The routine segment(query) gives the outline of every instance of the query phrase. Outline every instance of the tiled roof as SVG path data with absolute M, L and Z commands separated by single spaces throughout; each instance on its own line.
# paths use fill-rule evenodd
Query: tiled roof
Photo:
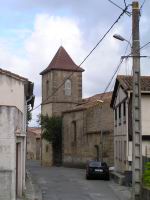
M 33 135 L 37 137 L 41 137 L 41 128 L 39 127 L 29 127 L 27 133 L 28 136 Z
M 84 99 L 83 99 L 81 104 L 79 104 L 72 109 L 68 111 L 66 111 L 63 113 L 69 112 L 73 112 L 87 109 L 91 107 L 93 107 L 97 105 L 104 104 L 102 103 L 110 102 L 112 97 L 112 92 L 107 92 L 109 93 L 105 93 L 97 94 L 91 97 Z
M 82 72 L 84 71 L 81 67 L 77 66 L 71 58 L 70 56 L 62 46 L 58 49 L 58 50 L 54 57 L 53 58 L 51 62 L 45 70 L 40 73 L 40 75 L 43 75 L 48 72 L 52 70 L 58 70 L 71 71 Z
M 126 91 L 132 91 L 132 87 L 133 81 L 132 83 L 133 79 L 132 76 L 120 75 L 118 75 L 116 79 L 116 81 L 114 89 L 112 96 L 112 98 L 110 106 L 113 107 L 114 102 L 116 97 L 116 95 L 119 85 Z M 150 76 L 141 76 L 140 78 L 141 88 L 141 92 L 144 92 L 142 93 L 149 91 L 150 91 Z
M 5 70 L 1 68 L 0 69 L 0 74 L 3 74 L 16 79 L 24 82 L 28 81 L 28 79 L 24 77 L 18 75 L 9 71 Z
M 132 76 L 119 75 L 118 74 L 117 79 L 125 90 L 132 90 Z M 141 90 L 144 91 L 150 91 L 150 76 L 141 76 L 141 80 L 140 78 L 141 84 Z

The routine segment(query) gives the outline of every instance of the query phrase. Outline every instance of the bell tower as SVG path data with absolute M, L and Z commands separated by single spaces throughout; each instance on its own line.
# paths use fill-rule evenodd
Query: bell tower
M 50 116 L 60 116 L 62 112 L 72 108 L 76 105 L 81 102 L 82 98 L 82 72 L 84 71 L 81 67 L 77 66 L 63 47 L 61 46 L 46 69 L 41 72 L 40 75 L 42 75 L 42 113 L 43 115 L 47 114 Z

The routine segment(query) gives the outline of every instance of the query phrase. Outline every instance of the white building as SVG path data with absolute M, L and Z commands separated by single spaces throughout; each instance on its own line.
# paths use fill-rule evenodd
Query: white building
M 129 171 L 131 170 L 132 160 L 132 76 L 127 76 L 119 75 L 117 77 L 114 89 L 111 104 L 112 109 L 113 107 L 114 113 L 114 159 L 115 167 L 116 171 L 121 172 Z M 150 76 L 142 76 L 141 79 L 141 108 L 142 130 L 142 155 L 146 156 L 150 156 Z
M 31 104 L 33 106 L 34 101 L 33 90 L 33 83 L 29 82 L 26 78 L 19 76 L 6 70 L 0 69 L 0 200 L 16 200 L 16 196 L 21 197 L 24 189 L 25 189 L 25 166 L 26 144 L 26 135 L 27 113 L 27 104 Z

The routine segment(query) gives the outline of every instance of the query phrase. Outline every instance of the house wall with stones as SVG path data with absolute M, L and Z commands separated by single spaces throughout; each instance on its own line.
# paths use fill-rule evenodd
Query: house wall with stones
M 42 141 L 41 152 L 42 156 L 41 154 L 42 158 L 41 156 L 41 164 L 45 166 L 52 166 L 53 164 L 53 157 L 52 144 L 49 142 L 43 139 Z
M 108 100 L 101 104 L 100 103 L 97 105 L 86 110 L 86 132 L 88 136 L 89 145 L 92 145 L 92 143 L 98 146 L 99 148 L 99 158 L 103 158 L 103 160 L 107 162 L 110 166 L 112 166 L 114 162 L 114 145 L 113 138 L 114 140 L 113 133 L 113 111 L 110 107 L 110 100 Z M 93 156 L 94 158 L 95 151 L 95 147 L 93 150 Z
M 64 112 L 63 117 L 63 164 L 73 166 L 84 166 L 88 160 L 102 159 L 107 162 L 109 166 L 112 166 L 114 158 L 113 157 L 114 146 L 113 139 L 113 112 L 110 108 L 110 98 L 102 104 L 97 103 L 93 106 L 90 106 L 86 108 L 84 106 L 80 109 L 75 110 L 71 110 L 67 112 Z
M 75 105 L 80 102 L 81 102 L 82 96 L 82 73 L 80 72 L 74 72 L 72 76 L 68 79 L 71 80 L 71 95 L 65 95 L 65 85 L 62 86 L 59 90 L 59 92 L 57 92 L 54 94 L 55 91 L 60 85 L 62 83 L 73 73 L 69 71 L 63 71 L 53 70 L 47 73 L 42 76 L 42 112 L 46 113 L 50 116 L 55 115 L 61 115 L 62 112 L 72 108 Z
M 73 112 L 65 113 L 63 116 L 63 164 L 65 165 L 74 166 L 83 165 L 85 162 L 85 157 L 86 157 L 85 153 L 82 148 L 85 143 L 86 136 L 84 134 L 84 113 L 82 110 L 77 112 Z
M 34 128 L 29 127 L 27 131 L 27 159 L 40 160 L 41 158 L 41 128 L 34 127 Z

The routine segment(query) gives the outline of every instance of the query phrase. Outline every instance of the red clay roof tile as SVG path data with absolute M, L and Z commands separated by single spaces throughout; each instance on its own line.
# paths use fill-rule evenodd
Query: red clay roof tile
M 77 66 L 71 58 L 70 56 L 62 46 L 58 49 L 58 50 L 54 57 L 53 58 L 51 62 L 46 69 L 41 72 L 40 75 L 43 75 L 48 72 L 52 70 L 58 70 L 71 71 L 82 72 L 84 71 L 81 67 Z

